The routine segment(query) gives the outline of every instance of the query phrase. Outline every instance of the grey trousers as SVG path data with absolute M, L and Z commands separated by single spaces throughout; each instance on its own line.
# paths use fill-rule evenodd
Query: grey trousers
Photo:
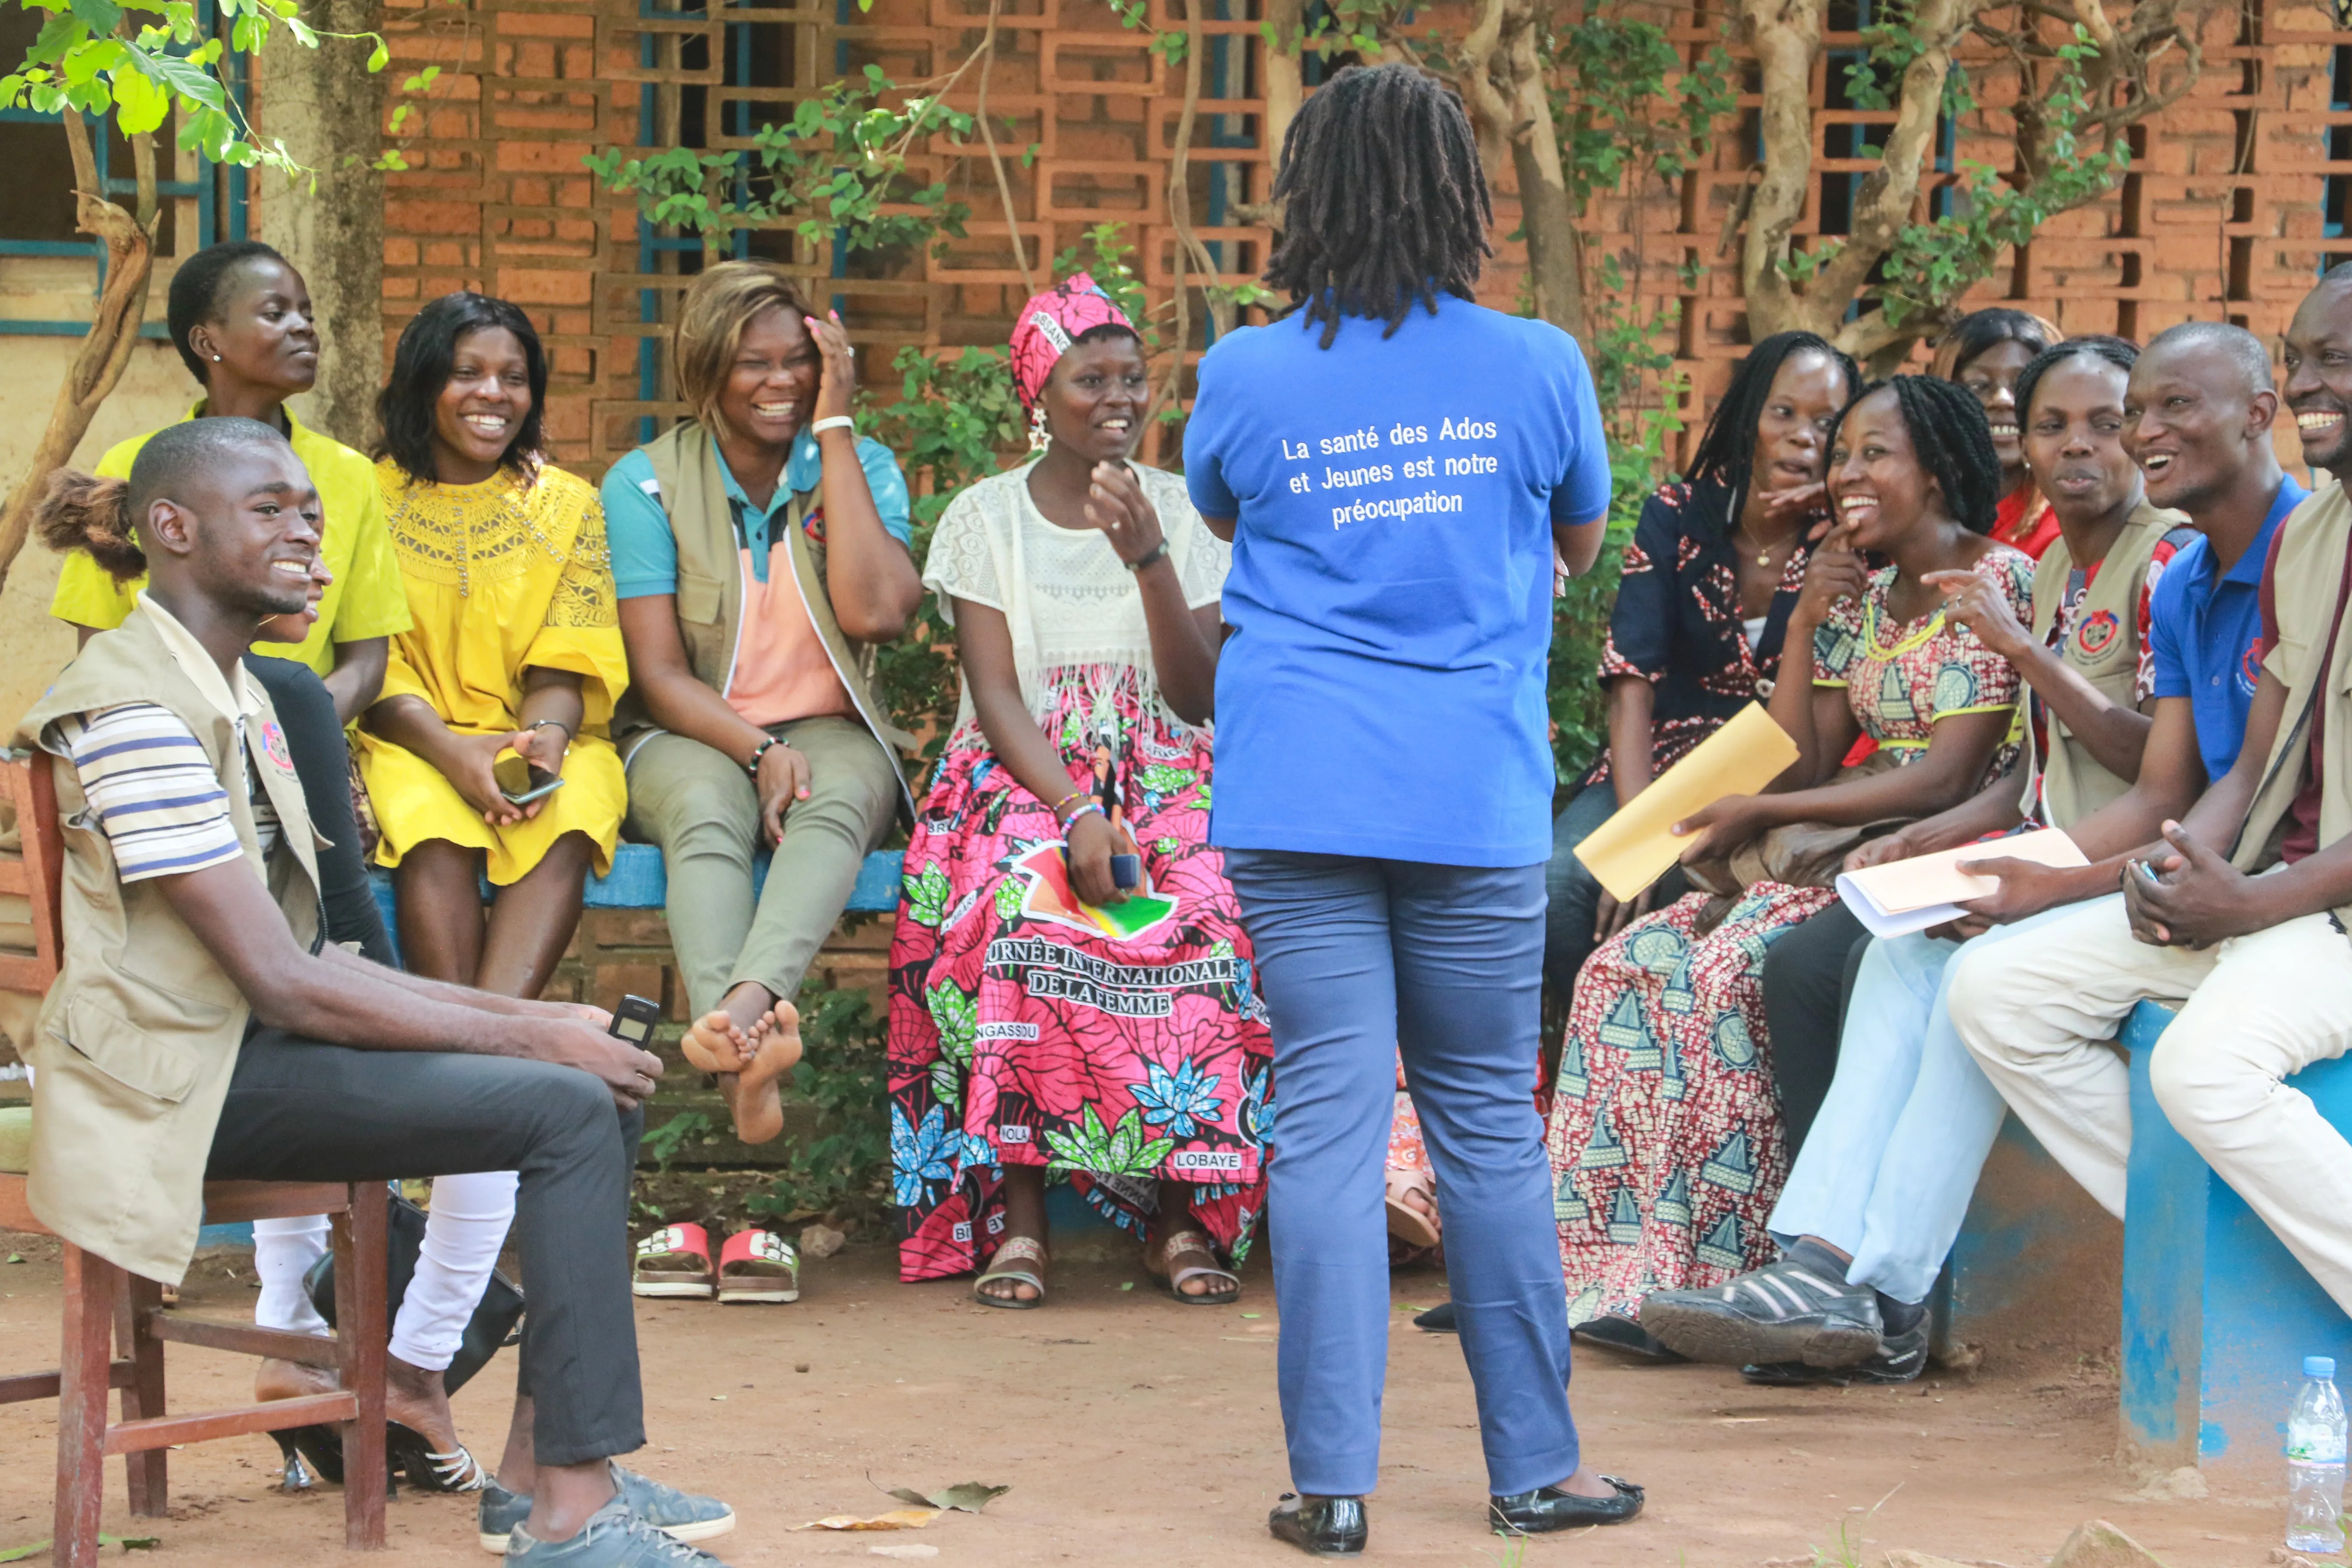
M 528 1302 L 517 1393 L 535 1399 L 534 1451 L 539 1463 L 567 1466 L 630 1452 L 643 1445 L 642 1404 L 630 1283 L 628 1205 L 643 1112 L 618 1113 L 604 1085 L 584 1071 L 549 1063 L 478 1055 L 363 1050 L 328 1045 L 266 1027 L 250 1030 L 241 1047 L 207 1165 L 207 1180 L 352 1181 L 519 1171 L 518 1232 Z
M 667 879 L 666 906 L 672 942 L 693 1014 L 709 1013 L 737 983 L 754 981 L 780 998 L 790 999 L 847 904 L 864 858 L 887 834 L 901 797 L 897 764 L 879 742 L 856 721 L 820 716 L 770 727 L 770 732 L 804 754 L 811 767 L 811 798 L 790 805 L 761 896 L 754 899 L 751 867 L 762 839 L 757 795 L 746 769 L 709 745 L 672 733 L 657 733 L 636 747 L 627 763 L 630 837 L 662 847 Z

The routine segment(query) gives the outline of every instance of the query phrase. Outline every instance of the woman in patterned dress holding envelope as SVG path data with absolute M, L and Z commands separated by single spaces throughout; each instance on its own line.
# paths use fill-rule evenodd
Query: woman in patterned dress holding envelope
M 1592 955 L 1577 986 L 1547 1129 L 1571 1319 L 1589 1338 L 1654 1353 L 1638 1321 L 1640 1298 L 1655 1289 L 1718 1280 L 1770 1257 L 1764 1222 L 1788 1167 L 1771 1083 L 1759 977 L 1769 942 L 1830 903 L 1838 859 L 1856 838 L 1954 805 L 1994 778 L 2012 756 L 2020 680 L 2013 667 L 1947 614 L 1930 573 L 1969 569 L 1993 581 L 2021 620 L 2031 621 L 2032 562 L 1989 538 L 2002 475 L 1980 408 L 1954 384 L 1902 376 L 1864 394 L 1843 411 L 1832 437 L 1828 482 L 1836 524 L 1813 558 L 1786 633 L 1789 647 L 1812 647 L 1813 681 L 1780 680 L 1769 710 L 1798 744 L 1799 761 L 1763 795 L 1730 796 L 1676 825 L 1691 840 L 1683 863 L 1723 895 L 1696 892 L 1628 927 Z M 1875 755 L 1853 768 L 1841 765 L 1862 735 L 1877 742 Z M 1865 552 L 1893 563 L 1871 572 Z

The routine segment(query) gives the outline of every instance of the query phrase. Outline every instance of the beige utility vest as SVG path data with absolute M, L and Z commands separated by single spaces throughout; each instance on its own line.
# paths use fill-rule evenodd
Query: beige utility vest
M 2264 663 L 2264 671 L 2286 687 L 2286 702 L 2252 803 L 2231 853 L 2231 864 L 2243 871 L 2260 870 L 2276 862 L 2293 803 L 2308 781 L 2312 724 L 2325 701 L 2324 773 L 2318 844 L 2326 847 L 2352 830 L 2352 637 L 2338 637 L 2328 668 L 2320 668 L 2343 606 L 2339 601 L 2347 542 L 2352 542 L 2352 506 L 2340 484 L 2330 479 L 2305 500 L 2279 524 L 2278 553 L 2267 584 L 2273 593 L 2279 635 Z M 2339 921 L 2352 929 L 2352 905 L 2335 910 Z
M 27 1199 L 37 1216 L 61 1237 L 140 1276 L 172 1284 L 184 1277 L 201 1227 L 203 1174 L 251 1009 L 235 984 L 166 901 L 154 880 L 122 883 L 108 837 L 91 818 L 70 758 L 52 756 L 64 846 L 61 973 L 43 1003 L 34 1052 L 37 1079 Z M 113 630 L 97 634 L 18 725 L 17 745 L 49 751 L 41 732 L 63 716 L 137 701 L 161 704 L 190 727 L 224 786 L 232 822 L 250 864 L 264 879 L 299 942 L 315 952 L 323 929 L 312 831 L 303 795 L 265 692 L 251 721 L 255 770 L 282 826 L 281 849 L 266 867 L 261 858 L 234 722 L 207 701 L 174 659 L 142 606 Z
M 2127 519 L 2089 584 L 2060 656 L 2100 693 L 2119 707 L 2136 709 L 2136 684 L 2139 661 L 2138 609 L 2153 552 L 2168 532 L 2186 522 L 2180 515 L 2143 502 Z M 2131 784 L 2102 766 L 2045 703 L 2050 754 L 2040 755 L 2028 725 L 2025 805 L 2032 805 L 2037 777 L 2052 826 L 2067 827 L 2126 793 Z M 2063 534 L 2050 544 L 2035 573 L 2033 637 L 2046 646 L 2075 565 Z
M 744 594 L 742 548 L 716 441 L 691 418 L 645 447 L 675 539 L 677 562 L 676 616 L 691 670 L 705 685 L 724 693 L 737 653 Z M 874 690 L 875 646 L 853 642 L 842 631 L 830 604 L 825 546 L 810 539 L 804 524 L 820 491 L 795 493 L 788 503 L 786 538 L 799 594 L 830 661 L 867 729 L 887 750 L 912 751 L 914 738 L 891 725 Z M 659 728 L 644 706 L 640 689 L 633 687 L 615 708 L 612 736 L 624 759 Z M 903 803 L 911 818 L 911 798 Z

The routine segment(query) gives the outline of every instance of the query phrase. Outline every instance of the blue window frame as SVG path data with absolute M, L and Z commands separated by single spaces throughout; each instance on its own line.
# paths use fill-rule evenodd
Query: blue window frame
M 204 164 L 194 180 L 158 179 L 159 199 L 194 201 L 194 233 L 173 228 L 173 252 L 183 256 L 219 241 L 247 237 L 247 174 L 245 169 Z M 0 232 L 0 257 L 87 258 L 93 261 L 92 298 L 103 285 L 107 252 L 97 240 L 21 237 Z M 136 196 L 137 180 L 115 170 L 117 136 L 109 124 L 86 115 L 103 195 L 113 200 Z M 0 334 L 82 337 L 88 332 L 88 321 L 0 318 Z M 241 112 L 250 106 L 250 75 L 247 57 L 232 49 L 223 57 L 222 75 Z M 58 126 L 59 115 L 18 108 L 0 110 L 0 125 Z M 208 34 L 217 26 L 214 0 L 198 0 L 197 22 Z M 157 340 L 169 336 L 165 324 L 158 319 L 143 322 L 140 335 Z M 157 150 L 159 163 L 174 157 L 167 123 Z
M 2330 173 L 2325 176 L 2323 193 L 2323 235 L 2330 240 L 2347 236 L 2347 220 L 2352 220 L 2352 173 Z M 2331 50 L 2329 110 L 2339 113 L 2352 110 L 2352 45 L 2338 45 Z M 2326 129 L 2326 156 L 2330 167 L 2341 169 L 2352 164 L 2352 123 L 2330 123 Z M 2352 258 L 2342 251 L 2322 254 L 2316 269 L 2323 273 L 2335 264 Z

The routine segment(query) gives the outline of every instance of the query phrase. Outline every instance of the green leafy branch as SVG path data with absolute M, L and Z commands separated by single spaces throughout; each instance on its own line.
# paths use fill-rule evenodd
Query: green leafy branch
M 278 169 L 290 176 L 307 173 L 278 139 L 258 137 L 220 73 L 227 50 L 257 55 L 280 25 L 307 47 L 329 38 L 373 43 L 367 69 L 379 72 L 389 62 L 389 47 L 381 35 L 320 32 L 300 20 L 295 0 L 218 0 L 218 15 L 230 25 L 226 40 L 201 26 L 194 0 L 22 0 L 26 9 L 46 13 L 46 19 L 20 65 L 0 81 L 0 108 L 26 107 L 46 114 L 110 117 L 127 138 L 157 132 L 175 109 L 181 116 L 176 142 L 215 163 Z
M 2041 110 L 2042 131 L 2034 173 L 2015 183 L 1981 163 L 1963 163 L 1961 180 L 1951 193 L 1950 210 L 1928 224 L 1913 224 L 1900 232 L 1885 259 L 1878 302 L 1889 326 L 1898 329 L 1919 316 L 1943 313 L 1988 273 L 2002 250 L 2024 245 L 2049 217 L 2103 197 L 2123 176 L 2131 163 L 2128 142 L 2121 136 L 2109 136 L 2098 146 L 2085 146 L 2080 132 L 2095 113 L 2084 67 L 2100 53 L 2079 24 L 2073 41 L 2053 50 L 2056 67 Z
M 637 196 L 641 216 L 653 224 L 699 234 L 707 255 L 724 254 L 740 230 L 789 228 L 814 245 L 837 234 L 853 252 L 929 243 L 963 233 L 970 208 L 949 196 L 944 182 L 913 185 L 906 151 L 919 137 L 942 133 L 956 146 L 975 129 L 972 115 L 949 107 L 941 95 L 909 97 L 895 106 L 883 101 L 897 87 L 877 66 L 868 65 L 861 78 L 839 79 L 798 105 L 789 122 L 763 125 L 746 149 L 714 151 L 678 146 L 635 157 L 616 150 L 585 155 L 583 163 L 611 189 Z

